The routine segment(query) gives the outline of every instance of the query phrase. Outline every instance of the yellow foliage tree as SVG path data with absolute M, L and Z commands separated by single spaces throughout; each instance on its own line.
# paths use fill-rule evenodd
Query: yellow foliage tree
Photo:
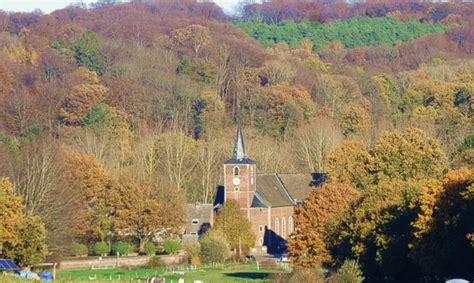
M 358 197 L 359 192 L 345 184 L 333 183 L 327 183 L 313 190 L 305 201 L 303 205 L 296 210 L 295 221 L 296 230 L 288 242 L 288 249 L 291 262 L 295 265 L 303 267 L 318 267 L 331 262 L 331 257 L 324 241 L 326 230 L 325 228 L 328 222 L 335 221 L 343 212 L 349 208 L 350 203 Z

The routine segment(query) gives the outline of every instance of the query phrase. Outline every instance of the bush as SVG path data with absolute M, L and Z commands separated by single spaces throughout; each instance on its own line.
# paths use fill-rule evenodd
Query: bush
M 328 281 L 328 282 L 333 283 L 362 283 L 364 279 L 363 273 L 362 272 L 356 260 L 345 260 L 343 264 L 337 272 L 337 274 L 331 277 Z
M 104 256 L 108 254 L 110 250 L 109 245 L 105 242 L 97 242 L 94 246 L 94 253 L 97 255 Z
M 164 250 L 166 254 L 178 254 L 181 249 L 181 243 L 177 241 L 172 240 L 168 240 L 164 242 Z
M 324 271 L 319 269 L 314 269 L 296 268 L 293 272 L 289 273 L 276 273 L 271 276 L 271 282 L 276 283 L 298 283 L 302 282 L 321 283 L 325 283 L 324 276 Z
M 128 255 L 130 251 L 130 245 L 124 242 L 120 241 L 117 241 L 113 246 L 113 253 L 115 256 L 118 252 L 119 255 Z
M 148 261 L 146 266 L 150 268 L 154 268 L 166 266 L 166 264 L 161 257 L 157 256 L 152 256 Z
M 71 247 L 70 251 L 72 255 L 77 256 L 87 256 L 88 254 L 88 249 L 86 245 L 80 243 L 74 242 L 71 246 Z
M 156 253 L 156 246 L 151 242 L 147 242 L 144 246 L 144 250 L 145 254 L 150 255 L 155 255 Z
M 212 231 L 202 239 L 200 243 L 201 247 L 200 252 L 200 257 L 203 262 L 208 263 L 214 263 L 212 262 L 222 263 L 230 257 L 230 249 L 229 245 L 225 239 L 223 234 L 220 232 Z
M 184 246 L 184 249 L 186 253 L 190 258 L 191 264 L 196 265 L 200 264 L 200 251 L 201 247 L 198 241 L 195 243 L 190 243 Z

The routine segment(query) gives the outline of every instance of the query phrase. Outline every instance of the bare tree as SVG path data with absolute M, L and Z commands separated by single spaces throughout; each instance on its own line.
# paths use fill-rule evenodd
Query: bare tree
M 305 165 L 304 166 L 305 171 L 312 172 L 324 172 L 325 168 L 325 160 L 330 151 L 342 141 L 343 137 L 341 131 L 337 126 L 330 118 L 321 117 L 316 119 L 310 124 L 300 129 L 297 134 L 297 145 L 295 148 L 295 154 L 300 162 Z

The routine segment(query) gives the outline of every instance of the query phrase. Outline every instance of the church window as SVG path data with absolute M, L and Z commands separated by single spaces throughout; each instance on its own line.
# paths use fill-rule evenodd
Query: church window
M 199 219 L 192 219 L 192 225 L 198 225 L 199 223 Z
M 237 166 L 233 168 L 233 172 L 234 176 L 239 176 L 240 172 L 239 166 L 238 168 Z
M 255 184 L 254 183 L 254 178 L 252 176 L 251 181 L 251 185 Z
M 290 234 L 294 232 L 294 225 L 292 216 L 290 216 L 288 220 L 288 229 Z
M 259 225 L 259 232 L 262 233 L 264 232 L 264 227 L 261 225 Z
M 259 238 L 259 244 L 262 245 L 263 245 L 264 241 L 263 238 Z
M 279 234 L 279 218 L 276 218 L 275 221 L 275 226 L 274 230 L 276 234 Z
M 284 216 L 282 219 L 282 237 L 285 238 L 286 238 L 286 222 Z

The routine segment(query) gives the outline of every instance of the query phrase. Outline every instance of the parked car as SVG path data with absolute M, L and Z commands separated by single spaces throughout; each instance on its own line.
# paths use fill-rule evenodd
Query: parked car
M 284 254 L 280 257 L 279 261 L 283 263 L 289 263 L 290 261 L 287 255 L 285 254 Z
M 249 255 L 247 256 L 246 257 L 246 261 L 249 262 L 256 261 L 256 259 L 253 255 Z

